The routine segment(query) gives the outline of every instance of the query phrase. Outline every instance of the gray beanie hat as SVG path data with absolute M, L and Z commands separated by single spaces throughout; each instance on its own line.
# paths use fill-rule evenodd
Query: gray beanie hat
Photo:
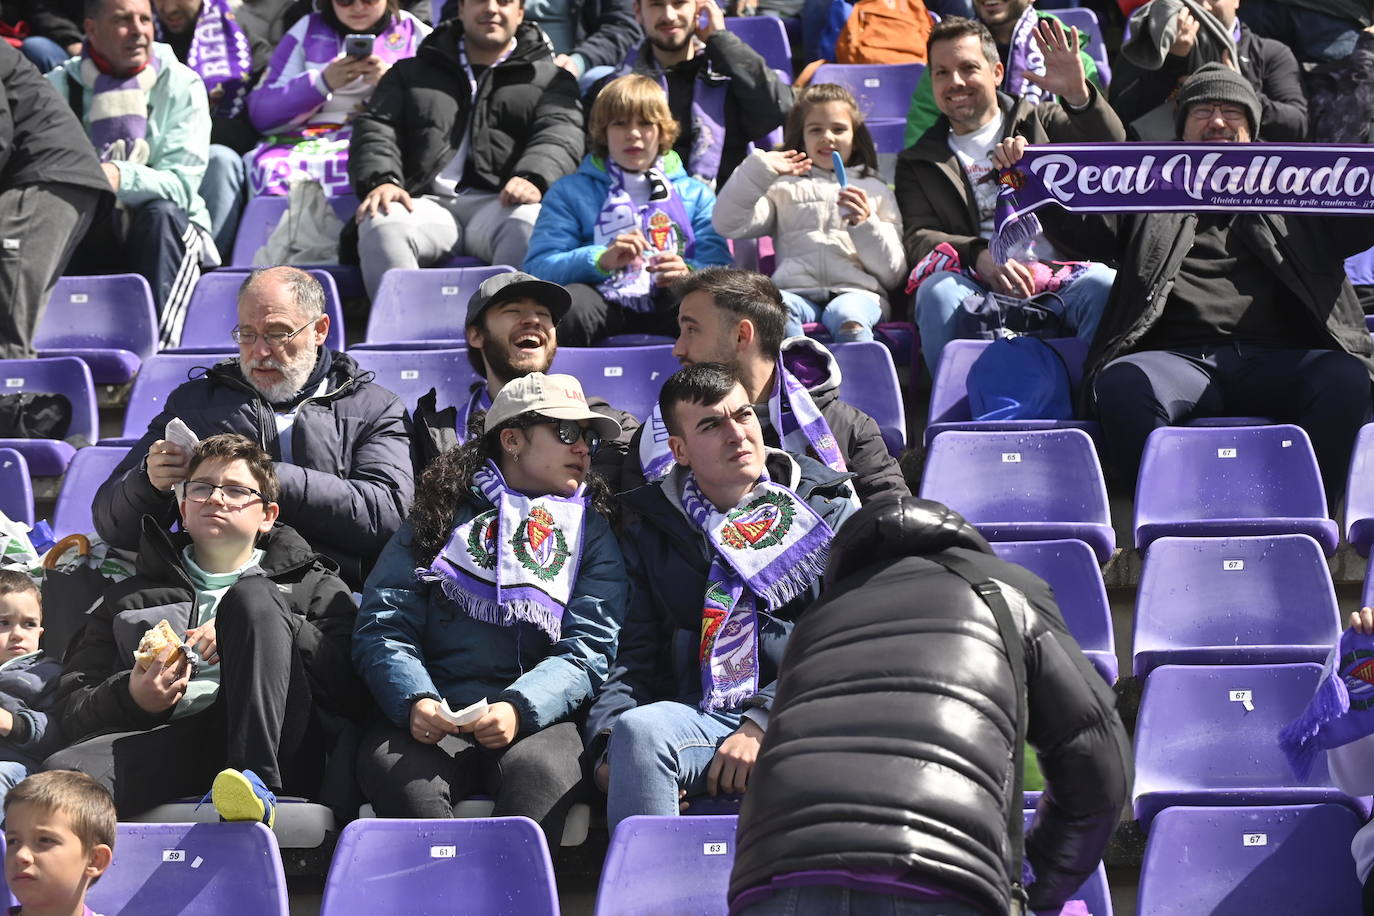
M 1182 137 L 1188 112 L 1192 105 L 1201 102 L 1227 103 L 1242 106 L 1247 112 L 1251 140 L 1257 140 L 1262 107 L 1253 88 L 1244 77 L 1224 64 L 1212 61 L 1200 67 L 1184 82 L 1177 97 L 1176 124 L 1177 137 Z

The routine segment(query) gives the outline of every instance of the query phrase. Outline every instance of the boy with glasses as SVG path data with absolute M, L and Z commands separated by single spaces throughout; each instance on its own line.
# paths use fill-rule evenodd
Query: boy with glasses
M 91 775 L 113 792 L 120 815 L 128 818 L 154 805 L 202 789 L 225 766 L 254 773 L 265 790 L 311 795 L 318 787 L 327 724 L 314 712 L 351 713 L 350 636 L 356 608 L 333 563 L 314 552 L 292 528 L 277 524 L 281 488 L 272 460 L 255 442 L 235 434 L 219 434 L 200 442 L 190 456 L 185 480 L 176 486 L 181 532 L 171 535 L 151 518 L 145 518 L 135 576 L 111 588 L 89 616 L 84 634 L 69 654 L 57 705 L 65 732 L 78 743 L 49 759 L 44 768 L 78 769 Z M 133 655 L 145 633 L 165 619 L 176 634 L 180 651 L 165 652 L 145 668 Z M 271 806 L 265 793 L 251 816 L 271 822 Z M 243 787 L 244 776 L 235 774 L 227 780 Z

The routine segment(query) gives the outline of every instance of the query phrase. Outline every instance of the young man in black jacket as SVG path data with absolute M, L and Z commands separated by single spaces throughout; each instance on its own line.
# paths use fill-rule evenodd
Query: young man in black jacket
M 524 21 L 523 0 L 461 0 L 457 18 L 442 25 L 423 42 L 414 58 L 397 62 L 379 82 L 364 111 L 355 122 L 349 157 L 350 178 L 361 201 L 356 214 L 360 264 L 370 297 L 387 269 L 427 267 L 463 253 L 493 264 L 522 265 L 544 192 L 559 178 L 576 170 L 584 149 L 583 123 L 576 78 L 556 64 L 539 28 Z
M 1038 757 L 1046 788 L 1024 850 L 1035 879 L 1029 885 L 1029 910 L 1057 912 L 1098 865 L 1129 795 L 1133 770 L 1128 738 L 1115 710 L 1115 698 L 1068 632 L 1048 585 L 1024 569 L 997 559 L 982 536 L 958 514 L 933 501 L 907 498 L 870 505 L 850 519 L 832 544 L 823 597 L 809 607 L 794 629 L 781 665 L 769 725 L 740 814 L 730 891 L 731 913 L 749 916 L 890 913 L 892 899 L 903 899 L 914 911 L 964 916 L 1009 912 L 1012 875 L 1023 876 L 1022 864 L 1008 856 L 1008 822 L 1023 815 L 1009 763 L 1019 743 L 1017 689 L 1025 691 L 1024 735 Z M 986 583 L 996 590 L 1014 628 L 1005 641 L 990 601 L 974 588 Z M 947 567 L 950 562 L 972 575 L 972 583 Z

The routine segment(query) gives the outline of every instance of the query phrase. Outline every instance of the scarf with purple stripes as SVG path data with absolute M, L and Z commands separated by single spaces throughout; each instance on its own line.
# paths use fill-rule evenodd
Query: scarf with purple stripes
M 775 611 L 806 591 L 823 574 L 834 532 L 810 506 L 787 487 L 771 481 L 765 471 L 752 491 L 733 509 L 721 514 L 701 492 L 693 474 L 686 474 L 681 503 L 690 520 L 706 537 L 713 554 L 703 604 L 699 658 L 702 688 L 701 710 L 735 709 L 759 690 L 758 608 Z
M 1296 776 L 1305 781 L 1321 751 L 1345 745 L 1374 733 L 1374 636 L 1365 636 L 1348 627 L 1328 658 L 1320 681 L 1312 699 L 1298 719 L 1283 728 L 1279 735 L 1279 742 Z
M 690 113 L 690 128 L 691 146 L 685 166 L 689 175 L 702 181 L 714 189 L 722 156 L 725 133 L 725 105 L 729 90 L 730 78 L 713 70 L 708 61 L 703 61 L 698 77 L 693 83 Z M 631 49 L 623 72 L 629 72 L 637 66 L 647 68 L 667 96 L 669 90 L 666 74 L 653 55 L 648 43 Z M 698 45 L 695 52 L 704 56 L 704 46 Z
M 610 246 L 618 235 L 639 230 L 649 245 L 649 251 L 625 268 L 615 271 L 596 288 L 603 297 L 629 311 L 648 312 L 654 310 L 654 281 L 646 262 L 657 254 L 677 254 L 686 260 L 693 256 L 695 237 L 690 218 L 674 185 L 664 174 L 662 157 L 645 173 L 650 186 L 649 202 L 639 210 L 625 187 L 625 171 L 609 157 L 605 163 L 611 186 L 595 224 L 593 233 L 595 245 Z
M 1039 22 L 1039 17 L 1033 4 L 1027 6 L 1014 27 L 1008 50 L 1006 73 L 1003 84 L 1003 91 L 1014 97 L 1023 97 L 1034 103 L 1041 101 L 1045 94 L 1044 90 L 1025 77 L 1028 72 L 1043 76 L 1046 71 L 1044 56 L 1035 39 L 1034 34 Z
M 237 117 L 244 108 L 252 67 L 252 54 L 250 44 L 226 0 L 203 0 L 201 11 L 196 21 L 186 64 L 202 78 L 209 96 L 212 116 L 226 118 Z M 164 40 L 162 22 L 156 22 L 158 40 Z
M 104 74 L 90 55 L 88 41 L 83 48 L 80 67 L 83 82 L 93 88 L 88 113 L 89 135 L 101 162 L 126 161 L 143 164 L 148 161 L 150 150 L 147 138 L 149 95 L 160 73 L 161 61 L 151 48 L 148 64 L 137 73 L 125 78 Z
M 520 623 L 533 624 L 556 643 L 561 637 L 561 621 L 580 567 L 586 504 L 582 486 L 571 497 L 545 496 L 532 498 L 510 488 L 494 463 L 489 461 L 473 475 L 473 486 L 494 507 L 459 525 L 429 567 L 415 570 L 418 580 L 439 584 L 446 596 L 471 618 L 505 628 Z

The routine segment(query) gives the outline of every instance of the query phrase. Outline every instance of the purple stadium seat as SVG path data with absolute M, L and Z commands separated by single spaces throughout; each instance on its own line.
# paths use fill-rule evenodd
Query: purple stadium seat
M 1100 863 L 1095 871 L 1070 898 L 1070 900 L 1080 900 L 1085 903 L 1091 916 L 1114 916 L 1111 900 L 1110 890 L 1104 865 Z M 1030 808 L 1024 812 L 1024 829 L 1029 832 L 1036 812 Z M 1037 916 L 1058 912 L 1052 911 L 1037 911 Z
M 1100 431 L 1096 421 L 1036 419 L 980 421 L 972 420 L 967 388 L 967 377 L 974 362 L 991 341 L 983 340 L 955 339 L 946 344 L 934 379 L 929 401 L 929 419 L 924 435 L 927 447 L 939 433 L 951 430 L 977 430 L 1006 431 L 1069 428 L 1082 429 L 1095 438 Z M 1076 387 L 1081 381 L 1088 344 L 1078 337 L 1047 340 L 1064 359 L 1069 371 L 1071 383 Z
M 1313 537 L 1328 555 L 1334 554 L 1340 536 L 1335 522 L 1328 517 L 1320 473 L 1307 434 L 1298 426 L 1282 424 L 1260 427 L 1167 427 L 1154 430 L 1147 439 L 1137 481 L 1134 526 L 1136 547 L 1144 551 L 1154 539 L 1165 536 L 1205 537 L 1300 533 Z
M 1346 259 L 1345 268 L 1347 276 L 1352 284 L 1359 285 L 1374 285 L 1374 248 L 1365 251 Z
M 765 59 L 770 68 L 778 72 L 784 82 L 791 84 L 792 62 L 792 49 L 785 27 L 780 19 L 769 16 L 751 16 L 747 17 L 725 17 L 725 27 Z
M 676 342 L 676 338 L 664 335 L 641 333 L 628 333 L 614 335 L 603 338 L 596 342 L 597 346 L 606 348 L 625 347 L 666 346 L 672 347 Z
M 190 824 L 122 824 L 118 825 L 113 864 L 87 894 L 87 902 L 93 910 L 106 914 L 174 913 L 184 916 L 221 916 L 226 913 L 288 916 L 287 888 L 277 842 L 271 830 L 258 823 Z
M 62 394 L 70 401 L 72 413 L 67 439 L 84 439 L 86 444 L 94 443 L 98 437 L 98 419 L 94 386 L 90 370 L 85 362 L 74 357 L 55 357 L 51 358 L 0 360 L 0 391 L 11 394 L 25 392 Z M 63 473 L 77 449 L 70 441 L 20 438 L 0 439 L 0 447 L 13 449 L 24 455 L 32 476 L 55 476 Z
M 22 454 L 11 448 L 0 448 L 0 511 L 10 520 L 32 527 L 34 523 L 34 512 L 32 483 L 26 460 Z
M 1307 781 L 1297 780 L 1275 738 L 1281 728 L 1299 716 L 1311 699 L 1323 668 L 1318 664 L 1204 666 L 1166 665 L 1156 668 L 1146 681 L 1135 729 L 1135 758 L 1134 813 L 1145 829 L 1159 811 L 1174 805 L 1313 804 L 1330 802 L 1345 805 L 1365 816 L 1368 810 L 1332 786 L 1324 754 L 1320 755 Z
M 827 63 L 817 68 L 810 84 L 835 83 L 847 87 L 858 101 L 866 119 L 888 119 L 905 121 L 913 93 L 925 69 L 925 64 L 858 64 L 848 65 Z
M 1138 678 L 1163 664 L 1272 664 L 1323 661 L 1342 630 L 1330 571 L 1319 544 L 1305 534 L 1227 538 L 1160 538 L 1150 546 L 1139 585 L 1135 619 L 1133 671 Z
M 122 436 L 118 438 L 101 440 L 102 445 L 131 445 L 144 435 L 150 422 L 161 412 L 169 394 L 193 376 L 202 377 L 206 369 L 231 356 L 223 353 L 214 354 L 158 353 L 145 362 L 132 387 L 125 413 Z
M 619 823 L 611 840 L 602 869 L 594 916 L 655 916 L 667 913 L 689 913 L 695 916 L 725 916 L 730 875 L 735 853 L 736 816 L 693 816 L 671 817 L 633 816 Z
M 364 819 L 351 822 L 340 835 L 324 890 L 321 916 L 371 916 L 383 913 L 479 913 L 485 916 L 555 916 L 559 911 L 554 875 L 545 839 L 537 824 L 523 816 L 479 819 Z
M 361 368 L 376 373 L 375 383 L 395 393 L 409 411 L 413 409 L 417 400 L 432 388 L 438 389 L 438 408 L 465 403 L 472 383 L 479 380 L 473 372 L 466 355 L 466 349 L 430 350 L 354 350 L 349 352 Z
M 898 457 L 906 447 L 906 421 L 900 386 L 890 352 L 884 345 L 876 341 L 829 344 L 841 371 L 840 399 L 870 416 L 876 421 L 892 457 Z
M 60 277 L 56 283 L 34 338 L 34 346 L 40 357 L 72 356 L 81 359 L 89 366 L 93 381 L 98 384 L 123 384 L 133 377 L 143 361 L 155 352 L 157 345 L 157 318 L 148 281 L 138 274 Z
M 1048 540 L 1066 538 L 1081 539 L 1092 548 L 1100 563 L 1108 562 L 1115 548 L 1115 536 L 1111 523 L 1101 467 L 1090 437 L 1079 429 L 1064 429 L 1017 432 L 948 432 L 936 438 L 929 448 L 919 496 L 943 502 L 961 514 L 991 541 Z
M 466 312 L 469 299 L 480 284 L 489 277 L 511 272 L 514 268 L 497 265 L 489 267 L 433 268 L 412 270 L 394 269 L 384 274 L 370 311 L 365 340 L 357 349 L 445 349 L 466 347 Z
M 615 408 L 629 412 L 642 422 L 647 420 L 655 405 L 663 382 L 680 368 L 678 360 L 673 357 L 670 346 L 647 346 L 628 348 L 561 348 L 553 361 L 551 372 L 573 375 L 579 379 L 587 395 L 602 398 Z
M 1350 849 L 1351 841 L 1362 824 L 1349 809 L 1339 805 L 1320 804 L 1270 807 L 1175 807 L 1160 813 L 1151 829 L 1141 869 L 1136 911 L 1139 916 L 1255 916 L 1259 914 L 1324 914 L 1328 916 L 1357 916 L 1361 911 L 1361 888 Z
M 92 511 L 96 491 L 104 483 L 127 452 L 127 448 L 120 446 L 95 445 L 77 451 L 63 477 L 52 521 L 53 534 L 59 539 L 71 534 L 88 534 L 94 531 Z
M 1092 550 L 1080 540 L 1048 540 L 1044 541 L 1002 541 L 990 545 L 1001 559 L 1023 566 L 1044 580 L 1052 587 L 1059 607 L 1070 632 L 1099 673 L 1110 685 L 1118 679 L 1118 666 L 1111 615 L 1102 574 Z
M 1072 26 L 1082 31 L 1088 38 L 1082 46 L 1096 65 L 1098 70 L 1102 87 L 1106 88 L 1110 83 L 1112 73 L 1101 27 L 1097 15 L 1093 10 L 1076 6 L 1057 9 L 1053 12 L 1065 26 Z M 1039 8 L 1049 8 L 1042 3 Z
M 898 154 L 905 148 L 905 120 L 893 118 L 872 118 L 865 122 L 874 141 L 876 152 L 880 154 Z
M 1347 527 L 1347 538 L 1361 556 L 1368 556 L 1374 540 L 1374 423 L 1364 425 L 1360 431 L 1353 451 L 1348 474 L 1344 520 Z
M 920 366 L 919 340 L 916 327 L 913 323 L 904 321 L 889 321 L 878 323 L 874 328 L 874 339 L 887 347 L 896 366 Z M 804 334 L 829 346 L 834 343 L 833 339 L 828 330 L 820 322 L 809 322 L 802 325 Z
M 238 347 L 229 335 L 237 324 L 237 292 L 245 277 L 245 272 L 220 270 L 202 274 L 192 295 L 181 339 L 176 348 L 169 348 L 163 352 L 209 353 L 238 353 Z M 331 320 L 325 344 L 336 351 L 344 348 L 345 334 L 340 296 L 334 278 L 324 270 L 312 269 L 308 272 L 322 283 L 325 295 L 325 312 Z

